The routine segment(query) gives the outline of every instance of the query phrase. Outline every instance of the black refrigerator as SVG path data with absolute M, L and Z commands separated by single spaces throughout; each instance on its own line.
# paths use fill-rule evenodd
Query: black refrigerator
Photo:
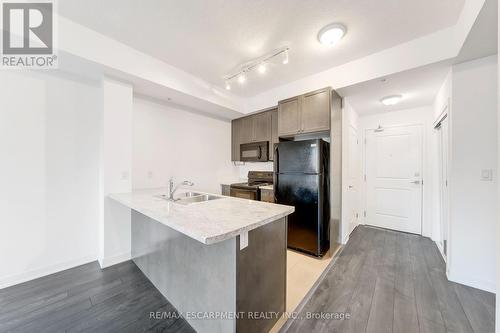
M 288 247 L 295 250 L 319 257 L 323 256 L 329 249 L 330 202 L 329 179 L 330 170 L 329 143 L 321 139 L 281 142 L 275 146 L 274 165 L 274 189 L 276 203 L 294 206 L 296 211 L 288 217 Z

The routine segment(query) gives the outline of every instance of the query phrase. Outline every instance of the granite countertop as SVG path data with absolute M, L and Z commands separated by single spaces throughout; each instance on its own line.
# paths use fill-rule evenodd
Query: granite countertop
M 109 194 L 110 198 L 163 224 L 189 237 L 206 244 L 214 244 L 234 237 L 284 217 L 294 212 L 294 207 L 244 199 L 217 195 L 220 199 L 203 202 L 193 203 L 186 205 L 168 201 L 157 196 L 167 193 L 166 187 L 158 189 L 136 190 L 130 193 L 118 194 Z

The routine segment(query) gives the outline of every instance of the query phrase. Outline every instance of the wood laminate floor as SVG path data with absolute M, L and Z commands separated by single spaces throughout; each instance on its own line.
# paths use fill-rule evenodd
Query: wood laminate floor
M 350 313 L 350 320 L 318 319 L 296 319 L 288 328 L 287 332 L 377 332 L 423 332 L 466 332 L 487 333 L 494 332 L 495 299 L 493 294 L 450 282 L 446 279 L 443 262 L 434 243 L 428 239 L 419 236 L 360 226 L 353 233 L 349 242 L 301 312 L 300 316 L 306 316 L 307 312 L 318 314 Z M 101 270 L 97 262 L 84 265 L 35 280 L 0 290 L 0 332 L 156 332 L 195 332 L 183 318 L 150 318 L 150 312 L 176 313 L 175 309 L 156 289 L 135 265 L 132 261 Z
M 429 238 L 363 226 L 359 226 L 353 233 L 348 243 L 334 264 L 330 269 L 300 313 L 300 317 L 292 322 L 286 332 L 325 332 L 352 333 L 369 332 L 382 333 L 387 332 L 422 333 L 459 332 L 494 333 L 495 299 L 493 294 L 447 281 L 445 273 L 445 265 L 435 245 Z M 307 319 L 307 313 L 330 316 L 336 313 L 349 313 L 350 320 L 320 319 Z
M 129 261 L 112 267 L 101 270 L 97 262 L 84 265 L 21 284 L 0 290 L 0 332 L 35 332 L 39 333 L 76 332 L 195 332 L 184 319 L 176 317 L 176 310 L 159 292 L 142 273 L 132 261 Z M 150 312 L 160 312 L 159 319 L 150 318 Z M 173 313 L 170 319 L 166 313 Z

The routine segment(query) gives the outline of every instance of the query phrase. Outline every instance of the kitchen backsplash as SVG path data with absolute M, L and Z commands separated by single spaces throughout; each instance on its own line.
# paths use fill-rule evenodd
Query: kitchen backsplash
M 236 167 L 238 171 L 238 175 L 240 179 L 247 179 L 248 171 L 273 171 L 273 162 L 245 162 L 243 165 L 243 162 L 237 162 Z

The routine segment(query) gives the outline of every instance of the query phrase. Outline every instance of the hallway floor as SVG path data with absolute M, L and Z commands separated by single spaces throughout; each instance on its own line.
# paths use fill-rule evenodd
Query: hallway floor
M 419 236 L 363 226 L 359 226 L 353 233 L 348 243 L 330 270 L 301 311 L 298 318 L 289 326 L 287 332 L 334 332 L 343 333 L 376 332 L 402 332 L 406 333 L 421 332 L 437 333 L 444 332 L 466 332 L 485 333 L 494 332 L 495 298 L 493 294 L 447 281 L 445 273 L 445 264 L 435 245 L 430 239 Z M 328 319 L 307 319 L 307 313 L 318 315 L 335 316 L 339 314 L 350 314 L 350 320 Z

